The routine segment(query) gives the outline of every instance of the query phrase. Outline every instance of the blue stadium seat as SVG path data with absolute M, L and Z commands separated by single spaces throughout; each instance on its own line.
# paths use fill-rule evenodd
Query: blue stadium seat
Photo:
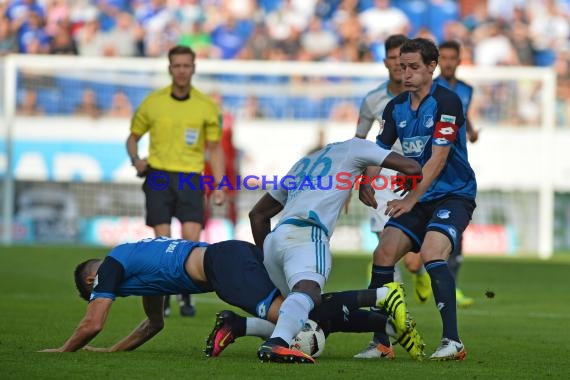
M 312 98 L 308 97 L 295 97 L 289 99 L 288 105 L 289 113 L 294 119 L 306 119 L 311 120 L 320 118 L 323 106 L 323 103 L 321 99 Z
M 229 74 L 221 74 L 213 76 L 215 80 L 221 82 L 237 84 L 240 83 L 246 83 L 249 81 L 249 77 L 245 75 Z
M 81 95 L 83 90 L 82 80 L 70 78 L 62 77 L 56 77 L 56 85 L 61 95 L 60 107 L 60 111 L 64 114 L 72 114 L 74 111 L 77 104 L 77 100 L 81 99 Z
M 224 110 L 225 109 L 234 110 L 239 109 L 239 107 L 241 107 L 245 100 L 245 96 L 235 95 L 227 95 L 222 97 L 222 102 Z
M 287 110 L 287 99 L 283 97 L 273 97 L 263 96 L 258 98 L 259 106 L 263 113 L 266 117 L 280 119 L 284 118 L 286 114 Z
M 153 89 L 136 86 L 123 86 L 119 88 L 126 94 L 134 110 L 138 107 L 144 99 Z
M 37 88 L 37 101 L 38 105 L 44 110 L 45 114 L 50 115 L 56 115 L 61 114 L 60 107 L 60 102 L 61 98 L 59 90 L 55 88 Z
M 281 84 L 288 83 L 289 81 L 289 77 L 284 75 L 283 76 L 267 75 L 254 75 L 248 78 L 251 83 L 273 84 Z
M 90 88 L 95 91 L 96 95 L 97 103 L 105 112 L 110 109 L 112 103 L 112 99 L 114 94 L 117 89 L 115 85 L 113 84 L 97 82 L 84 82 L 84 88 Z

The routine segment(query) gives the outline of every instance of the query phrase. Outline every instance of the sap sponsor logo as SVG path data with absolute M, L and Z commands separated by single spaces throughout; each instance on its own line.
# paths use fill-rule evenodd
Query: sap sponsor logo
M 402 144 L 402 149 L 405 156 L 410 157 L 418 157 L 423 153 L 428 140 L 429 140 L 430 136 L 416 136 L 414 137 L 404 138 Z
M 450 217 L 451 213 L 451 211 L 444 209 L 443 210 L 439 210 L 437 213 L 437 217 L 441 219 L 448 219 Z
M 398 125 L 399 128 L 405 128 L 407 126 L 407 122 L 408 121 L 405 120 L 401 121 Z
M 442 122 L 448 123 L 452 123 L 455 124 L 456 118 L 455 116 L 450 115 L 442 114 L 440 120 Z
M 433 117 L 432 115 L 424 115 L 424 124 L 425 128 L 429 128 L 433 127 L 434 124 Z

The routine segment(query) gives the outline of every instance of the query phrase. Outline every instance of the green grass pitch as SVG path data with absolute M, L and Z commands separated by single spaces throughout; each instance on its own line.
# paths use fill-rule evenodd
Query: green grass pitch
M 487 259 L 467 258 L 461 274 L 460 285 L 466 294 L 477 299 L 473 307 L 458 311 L 460 332 L 468 352 L 465 362 L 413 362 L 401 347 L 397 347 L 395 361 L 362 361 L 351 358 L 369 341 L 369 334 L 335 334 L 329 337 L 324 354 L 315 365 L 284 365 L 260 363 L 255 355 L 260 339 L 251 337 L 243 338 L 228 348 L 220 358 L 208 359 L 202 355 L 203 342 L 212 325 L 215 311 L 228 307 L 212 295 L 195 295 L 198 311 L 196 318 L 180 318 L 176 305 L 162 333 L 135 351 L 124 353 L 100 353 L 82 352 L 63 354 L 37 353 L 39 349 L 59 347 L 71 333 L 83 315 L 86 305 L 77 295 L 72 278 L 73 267 L 81 260 L 91 257 L 103 257 L 107 251 L 102 249 L 71 247 L 0 247 L 0 379 L 272 379 L 277 378 L 300 379 L 509 379 L 570 379 L 570 299 L 569 295 L 570 255 L 562 255 L 547 262 L 529 259 Z M 117 299 L 113 306 L 105 330 L 92 342 L 95 347 L 109 346 L 132 330 L 144 318 L 139 297 Z M 334 255 L 333 270 L 326 290 L 357 289 L 367 286 L 366 274 L 369 258 L 365 256 Z M 426 351 L 429 355 L 438 344 L 441 332 L 439 317 L 432 300 L 422 306 L 409 296 L 409 307 L 427 344 Z M 491 299 L 485 297 L 487 289 L 497 294 Z

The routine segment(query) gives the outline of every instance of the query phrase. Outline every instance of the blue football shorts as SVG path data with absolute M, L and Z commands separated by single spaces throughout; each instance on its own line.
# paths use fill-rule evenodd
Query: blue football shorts
M 460 248 L 461 237 L 463 232 L 469 224 L 476 205 L 475 201 L 470 199 L 458 197 L 446 197 L 435 200 L 418 203 L 413 207 L 411 211 L 396 218 L 390 218 L 385 227 L 394 227 L 399 229 L 405 233 L 412 241 L 412 252 L 419 252 L 423 240 L 427 231 L 436 231 L 442 233 L 448 237 L 452 245 L 452 254 Z
M 252 244 L 244 241 L 230 240 L 213 244 L 207 247 L 204 258 L 204 270 L 211 287 L 218 297 L 229 304 L 238 307 L 247 312 L 260 318 L 266 319 L 269 307 L 273 301 L 281 293 L 271 281 L 263 263 L 263 251 Z

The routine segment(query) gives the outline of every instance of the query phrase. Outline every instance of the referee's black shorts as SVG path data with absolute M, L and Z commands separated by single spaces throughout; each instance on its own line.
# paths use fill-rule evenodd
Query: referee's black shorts
M 161 224 L 170 224 L 172 217 L 176 217 L 181 223 L 188 222 L 195 222 L 204 225 L 204 192 L 200 182 L 200 173 L 182 173 L 165 171 L 149 168 L 146 174 L 146 177 L 142 187 L 146 198 L 146 224 L 151 227 Z

